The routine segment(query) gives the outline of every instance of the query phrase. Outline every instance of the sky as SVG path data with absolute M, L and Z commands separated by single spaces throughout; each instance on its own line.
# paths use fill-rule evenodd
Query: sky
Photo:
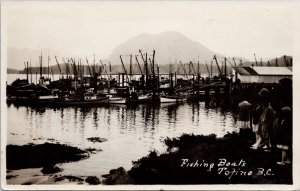
M 38 49 L 49 49 L 64 52 L 68 54 L 82 56 L 96 54 L 100 57 L 107 58 L 115 47 L 133 37 L 142 33 L 158 34 L 165 31 L 176 31 L 193 40 L 199 42 L 210 49 L 226 56 L 236 56 L 245 58 L 249 60 L 254 60 L 254 53 L 260 58 L 267 59 L 282 56 L 283 54 L 292 55 L 293 51 L 293 32 L 296 22 L 293 16 L 296 10 L 292 1 L 285 2 L 281 1 L 224 1 L 216 1 L 212 2 L 206 1 L 128 1 L 91 1 L 87 2 L 81 1 L 15 1 L 13 2 L 2 2 L 1 13 L 3 30 L 6 37 L 1 40 L 8 47 Z

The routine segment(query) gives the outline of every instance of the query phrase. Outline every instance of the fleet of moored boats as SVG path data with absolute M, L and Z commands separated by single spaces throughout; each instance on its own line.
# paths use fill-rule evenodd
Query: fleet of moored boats
M 118 74 L 118 82 L 106 72 L 107 78 L 103 78 L 104 75 L 101 76 L 101 71 L 97 72 L 95 66 L 91 69 L 88 64 L 89 75 L 84 74 L 84 66 L 81 65 L 81 60 L 77 65 L 75 59 L 71 59 L 71 63 L 66 63 L 66 77 L 63 76 L 60 66 L 56 58 L 57 64 L 62 74 L 58 80 L 49 79 L 49 62 L 48 65 L 48 78 L 43 76 L 42 59 L 40 55 L 40 75 L 38 83 L 34 84 L 29 82 L 29 75 L 32 75 L 31 68 L 25 66 L 27 77 L 26 79 L 17 79 L 11 84 L 7 85 L 7 103 L 12 103 L 16 105 L 45 106 L 51 107 L 84 106 L 98 106 L 110 104 L 126 104 L 130 105 L 141 104 L 180 103 L 184 102 L 187 100 L 198 101 L 204 93 L 203 89 L 199 89 L 200 85 L 205 83 L 204 78 L 200 77 L 198 65 L 198 74 L 193 74 L 193 78 L 184 80 L 176 78 L 176 73 L 170 73 L 168 78 L 163 81 L 159 73 L 159 66 L 154 64 L 154 59 L 155 51 L 153 51 L 152 61 L 149 57 L 149 64 L 147 61 L 147 53 L 144 54 L 140 51 L 144 64 L 144 72 L 139 64 L 140 72 L 140 76 L 139 80 L 129 80 L 132 76 L 132 65 L 130 62 L 130 71 L 128 75 L 121 56 L 120 57 L 124 72 Z M 70 74 L 70 67 L 73 70 L 73 74 Z M 102 71 L 106 70 L 102 67 Z M 181 89 L 181 91 L 176 90 Z

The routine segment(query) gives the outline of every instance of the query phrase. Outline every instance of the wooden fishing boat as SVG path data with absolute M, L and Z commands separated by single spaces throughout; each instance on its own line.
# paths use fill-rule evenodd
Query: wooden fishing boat
M 145 104 L 149 103 L 152 99 L 151 100 L 151 96 L 147 95 L 138 95 L 140 96 L 136 95 L 137 96 L 133 95 L 135 96 L 131 96 L 127 98 L 126 99 L 126 104 L 130 104 L 128 105 L 133 104 L 133 105 L 136 104 Z
M 15 105 L 22 106 L 46 106 L 51 105 L 50 101 L 54 101 L 58 99 L 58 96 L 50 95 L 46 95 L 44 96 L 40 96 L 36 97 L 32 96 L 33 97 L 12 96 L 7 97 L 7 103 L 11 104 L 11 103 Z
M 125 104 L 126 102 L 126 98 L 122 97 L 119 97 L 109 96 L 109 104 Z
M 87 106 L 99 106 L 104 105 L 109 103 L 109 98 L 107 97 L 100 97 L 100 98 L 84 100 L 76 99 L 68 99 L 68 98 L 52 100 L 48 103 L 51 103 L 51 106 L 60 107 L 70 107 Z
M 161 95 L 160 98 L 160 103 L 181 103 L 185 101 L 186 101 L 187 98 L 179 95 Z

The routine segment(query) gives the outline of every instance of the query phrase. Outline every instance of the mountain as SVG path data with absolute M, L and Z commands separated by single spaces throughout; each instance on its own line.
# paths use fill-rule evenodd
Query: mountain
M 7 74 L 18 74 L 19 72 L 19 70 L 15 69 L 7 68 Z
M 109 59 L 113 65 L 121 64 L 119 55 L 127 55 L 131 54 L 135 55 L 139 55 L 138 49 L 141 49 L 143 53 L 152 54 L 153 49 L 155 49 L 156 53 L 155 55 L 156 61 L 160 66 L 170 64 L 171 62 L 174 63 L 176 59 L 178 63 L 180 60 L 185 63 L 192 61 L 197 62 L 199 57 L 199 62 L 204 63 L 207 59 L 208 63 L 212 58 L 215 53 L 218 57 L 223 55 L 214 52 L 198 42 L 192 40 L 186 37 L 179 33 L 175 32 L 164 32 L 159 34 L 154 34 L 144 33 L 130 39 L 126 42 L 116 47 L 112 52 Z M 126 63 L 129 63 L 129 59 L 125 57 Z M 133 58 L 134 63 L 136 58 Z M 140 62 L 142 61 L 140 57 Z
M 276 66 L 276 60 L 277 58 L 277 66 L 292 66 L 293 60 L 292 61 L 292 56 L 289 56 L 285 55 L 283 56 L 269 60 L 269 63 L 267 62 L 262 62 L 262 65 L 265 66 L 269 66 L 270 63 L 271 66 Z M 245 62 L 241 65 L 246 66 L 256 66 L 256 62 L 251 62 L 247 61 L 249 62 Z M 261 66 L 261 61 L 259 60 L 257 60 L 257 65 L 260 66 Z
M 128 74 L 129 72 L 130 54 L 133 55 L 132 61 L 133 65 L 133 73 L 140 73 L 135 57 L 135 55 L 138 55 L 138 60 L 144 72 L 144 65 L 138 49 L 142 50 L 143 54 L 148 53 L 148 57 L 152 57 L 153 49 L 155 49 L 155 64 L 159 65 L 161 74 L 177 71 L 177 73 L 194 73 L 193 70 L 198 71 L 198 57 L 200 64 L 200 73 L 207 73 L 212 70 L 214 74 L 218 74 L 218 69 L 214 60 L 211 67 L 211 61 L 214 55 L 217 56 L 219 65 L 222 70 L 224 59 L 222 55 L 209 49 L 200 43 L 192 40 L 179 33 L 170 31 L 157 34 L 144 33 L 134 37 L 116 47 L 112 52 L 108 59 L 104 59 L 110 61 L 112 65 L 112 73 L 123 73 L 124 70 L 120 60 L 120 55 L 123 55 L 122 58 Z M 42 50 L 22 49 L 12 47 L 8 47 L 7 52 L 7 58 L 8 60 L 7 67 L 11 69 L 17 69 L 24 73 L 24 62 L 31 59 L 32 73 L 39 73 L 39 69 L 37 68 L 39 61 L 39 57 L 43 52 L 43 66 L 46 67 L 47 63 L 48 51 L 51 58 L 50 64 L 52 72 L 56 74 L 59 74 L 59 69 L 53 56 L 57 56 L 60 63 L 62 63 L 62 59 L 71 56 L 59 51 L 43 49 Z M 251 66 L 257 64 L 242 58 L 235 57 L 238 66 L 241 58 L 243 66 Z M 278 66 L 286 66 L 284 57 L 277 58 Z M 232 58 L 228 58 L 227 71 L 230 72 L 231 68 L 231 64 L 234 65 Z M 62 73 L 66 74 L 65 64 L 61 64 Z M 270 64 L 275 67 L 275 59 L 271 59 Z M 89 74 L 89 70 L 88 66 L 85 66 L 85 74 Z M 291 62 L 291 56 L 286 56 L 286 61 Z M 43 68 L 43 72 L 48 74 L 47 68 Z M 82 60 L 82 65 L 86 64 L 85 60 Z M 263 65 L 267 65 L 269 64 L 263 61 Z M 72 73 L 72 67 L 70 67 L 70 73 Z M 98 62 L 97 67 L 101 66 Z M 192 61 L 192 65 L 188 64 Z M 108 68 L 106 65 L 106 69 L 108 72 Z M 182 61 L 182 66 L 179 61 Z M 205 63 L 207 60 L 207 66 Z

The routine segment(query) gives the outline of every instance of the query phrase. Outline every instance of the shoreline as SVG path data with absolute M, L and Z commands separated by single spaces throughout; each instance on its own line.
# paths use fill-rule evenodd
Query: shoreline
M 91 154 L 102 151 L 101 149 L 89 148 L 83 150 L 76 147 L 69 146 L 64 144 L 52 143 L 46 142 L 42 144 L 28 144 L 20 146 L 18 145 L 8 145 L 6 150 L 7 154 L 7 161 L 6 180 L 8 184 L 14 185 L 51 184 L 63 184 L 68 183 L 75 184 L 73 183 L 82 184 L 99 184 L 102 182 L 95 176 L 79 176 L 67 175 L 63 173 L 64 169 L 59 165 L 65 163 L 75 162 L 89 158 Z
M 243 134 L 233 133 L 229 133 L 221 138 L 217 138 L 214 134 L 206 136 L 202 135 L 184 134 L 177 138 L 166 138 L 163 142 L 167 147 L 166 152 L 159 155 L 155 151 L 151 151 L 148 155 L 133 162 L 133 167 L 127 171 L 122 167 L 110 170 L 109 174 L 103 175 L 101 177 L 93 175 L 89 176 L 76 176 L 63 174 L 59 164 L 67 162 L 74 162 L 88 158 L 89 155 L 99 151 L 91 148 L 83 150 L 65 145 L 46 143 L 38 145 L 33 145 L 13 146 L 19 149 L 26 148 L 27 152 L 32 153 L 32 148 L 42 148 L 49 147 L 62 148 L 66 150 L 71 150 L 73 154 L 68 157 L 64 156 L 49 163 L 49 160 L 34 166 L 30 163 L 24 164 L 18 164 L 23 168 L 8 165 L 7 176 L 6 177 L 8 184 L 62 184 L 106 184 L 110 185 L 121 184 L 216 184 L 292 184 L 292 165 L 280 166 L 275 163 L 280 160 L 280 152 L 274 146 L 270 152 L 266 152 L 262 149 L 252 150 L 248 147 L 255 141 L 252 132 L 248 132 Z M 45 166 L 48 167 L 45 174 Z M 44 151 L 37 149 L 41 152 Z M 7 146 L 12 147 L 12 145 Z
M 150 152 L 149 155 L 133 162 L 133 167 L 127 172 L 122 174 L 122 169 L 115 169 L 110 172 L 106 181 L 109 184 L 136 184 L 224 184 L 292 184 L 292 165 L 280 166 L 275 163 L 280 160 L 281 153 L 274 147 L 271 152 L 266 152 L 262 149 L 252 150 L 249 148 L 253 142 L 253 137 L 251 132 L 242 135 L 235 133 L 227 134 L 222 138 L 218 138 L 214 135 L 205 136 L 201 135 L 196 135 L 184 134 L 178 138 L 169 139 L 169 137 L 163 141 L 169 147 L 166 153 L 159 155 L 154 151 Z M 131 180 L 127 182 L 123 180 L 126 178 Z M 119 171 L 120 176 L 114 171 Z

